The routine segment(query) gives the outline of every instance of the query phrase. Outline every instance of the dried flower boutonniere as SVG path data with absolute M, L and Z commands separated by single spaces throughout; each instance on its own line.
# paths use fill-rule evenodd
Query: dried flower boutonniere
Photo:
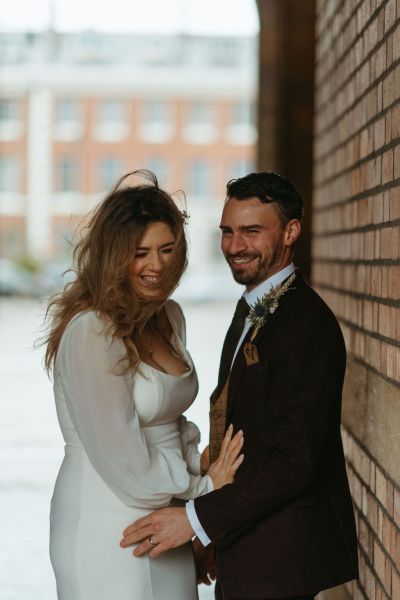
M 244 351 L 246 362 L 248 366 L 259 362 L 257 347 L 252 343 L 261 327 L 265 325 L 268 319 L 269 315 L 274 313 L 278 307 L 280 298 L 288 291 L 295 288 L 290 287 L 295 278 L 296 273 L 293 273 L 286 281 L 284 284 L 271 289 L 270 291 L 260 298 L 257 299 L 253 307 L 251 307 L 249 314 L 249 318 L 254 328 L 249 342 L 245 344 Z

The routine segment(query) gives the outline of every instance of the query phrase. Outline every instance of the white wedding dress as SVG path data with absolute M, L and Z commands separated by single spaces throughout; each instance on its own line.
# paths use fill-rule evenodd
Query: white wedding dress
M 65 441 L 65 456 L 56 483 L 51 505 L 50 555 L 56 578 L 58 600 L 196 600 L 198 596 L 191 545 L 187 544 L 153 559 L 146 556 L 138 558 L 132 555 L 133 547 L 122 549 L 119 545 L 122 532 L 130 523 L 157 508 L 170 505 L 173 498 L 191 499 L 213 490 L 209 476 L 200 477 L 199 430 L 182 415 L 197 395 L 198 383 L 193 364 L 185 346 L 185 328 L 183 314 L 176 302 L 168 301 L 165 308 L 174 333 L 172 342 L 178 345 L 190 367 L 189 371 L 180 376 L 168 375 L 141 362 L 140 369 L 133 377 L 116 375 L 114 369 L 116 362 L 125 352 L 121 341 L 112 340 L 105 327 L 106 323 L 92 311 L 80 313 L 68 325 L 62 337 L 55 364 L 54 389 L 58 418 Z

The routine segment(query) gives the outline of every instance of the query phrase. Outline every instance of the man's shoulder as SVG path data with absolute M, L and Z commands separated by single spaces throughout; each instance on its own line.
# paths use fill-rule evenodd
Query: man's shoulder
M 340 329 L 337 317 L 333 312 L 327 303 L 320 295 L 303 277 L 298 271 L 293 284 L 293 290 L 287 294 L 288 298 L 287 309 L 288 307 L 287 316 L 292 322 L 303 322 L 308 323 L 310 327 L 316 327 L 331 328 L 334 330 Z

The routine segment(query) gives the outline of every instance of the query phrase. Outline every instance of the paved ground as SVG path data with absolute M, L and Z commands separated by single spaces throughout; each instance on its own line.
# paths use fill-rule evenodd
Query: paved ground
M 54 580 L 48 557 L 48 514 L 53 485 L 63 454 L 63 445 L 57 422 L 52 399 L 52 386 L 41 368 L 42 350 L 32 350 L 33 341 L 39 334 L 43 307 L 36 301 L 1 298 L 0 303 L 0 373 L 1 387 L 0 408 L 1 412 L 0 425 L 0 600 L 56 600 Z M 235 301 L 233 301 L 222 303 L 188 305 L 185 309 L 188 326 L 188 345 L 198 369 L 200 384 L 200 392 L 195 404 L 187 414 L 198 424 L 206 441 L 208 433 L 208 395 L 216 380 L 217 358 Z M 212 600 L 212 589 L 201 586 L 200 591 L 200 600 Z

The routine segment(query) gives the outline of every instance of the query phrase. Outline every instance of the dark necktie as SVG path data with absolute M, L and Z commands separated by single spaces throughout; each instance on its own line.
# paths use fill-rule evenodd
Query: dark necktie
M 250 311 L 250 307 L 244 299 L 241 297 L 237 304 L 233 318 L 225 338 L 222 351 L 218 378 L 217 395 L 221 392 L 229 375 L 234 354 L 245 325 L 245 320 Z

